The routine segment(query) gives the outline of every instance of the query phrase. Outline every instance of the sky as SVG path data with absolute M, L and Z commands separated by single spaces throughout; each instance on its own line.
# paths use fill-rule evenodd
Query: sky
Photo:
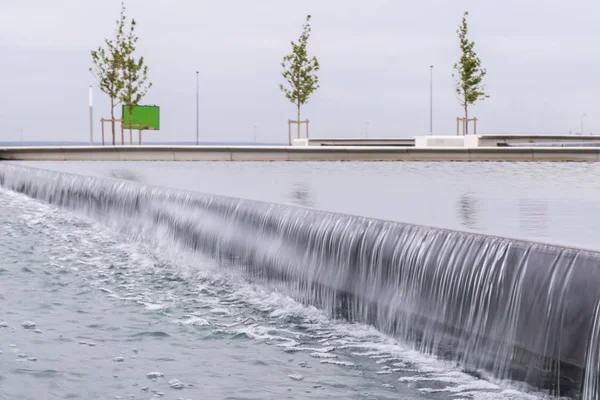
M 161 106 L 161 131 L 145 133 L 145 142 L 196 141 L 196 71 L 199 71 L 199 100 L 200 140 L 204 142 L 254 141 L 255 126 L 258 143 L 287 143 L 287 120 L 295 117 L 295 106 L 280 92 L 282 57 L 291 51 L 290 41 L 299 38 L 306 14 L 312 14 L 312 33 L 308 51 L 320 60 L 320 88 L 302 110 L 302 118 L 309 118 L 311 137 L 410 137 L 429 133 L 430 68 L 433 64 L 433 134 L 455 135 L 457 117 L 463 113 L 454 93 L 453 66 L 460 56 L 456 31 L 464 11 L 469 11 L 469 34 L 488 74 L 484 80 L 490 98 L 475 105 L 469 113 L 478 118 L 478 133 L 579 133 L 584 112 L 584 133 L 600 133 L 600 2 L 592 0 L 473 0 L 368 0 L 313 0 L 293 1 L 271 0 L 126 0 L 127 16 L 137 19 L 138 55 L 144 55 L 153 87 L 141 103 Z M 89 141 L 88 86 L 93 83 L 90 51 L 102 44 L 105 37 L 112 37 L 120 9 L 120 0 L 0 0 L 0 141 L 27 141 Z M 100 138 L 100 117 L 110 116 L 108 97 L 94 86 L 94 136 Z

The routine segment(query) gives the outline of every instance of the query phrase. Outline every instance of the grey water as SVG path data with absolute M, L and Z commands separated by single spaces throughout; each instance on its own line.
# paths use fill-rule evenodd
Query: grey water
M 529 163 L 491 162 L 454 163 L 442 162 L 304 162 L 300 163 L 280 162 L 16 162 L 16 164 L 101 177 L 117 178 L 151 185 L 315 208 L 330 211 L 457 230 L 482 233 L 600 250 L 600 241 L 596 229 L 600 224 L 600 165 L 596 163 L 573 163 L 533 162 Z
M 168 390 L 181 390 L 200 398 L 331 398 L 507 398 L 544 397 L 543 393 L 516 391 L 514 382 L 499 381 L 478 370 L 474 377 L 455 362 L 436 360 L 415 351 L 415 346 L 359 323 L 372 312 L 361 301 L 346 309 L 359 317 L 355 323 L 344 322 L 326 306 L 320 310 L 298 300 L 315 300 L 315 292 L 325 306 L 337 297 L 326 288 L 307 293 L 300 276 L 315 269 L 318 282 L 331 284 L 341 276 L 324 263 L 318 246 L 308 253 L 303 267 L 292 262 L 303 257 L 290 257 L 304 231 L 293 224 L 301 221 L 318 236 L 340 218 L 326 213 L 317 218 L 322 224 L 310 223 L 312 212 L 209 197 L 199 197 L 127 184 L 19 168 L 3 168 L 2 184 L 44 202 L 7 191 L 0 192 L 5 197 L 6 245 L 15 267 L 1 270 L 14 281 L 1 281 L 32 292 L 42 292 L 34 277 L 37 271 L 46 285 L 54 269 L 61 281 L 54 301 L 27 301 L 36 310 L 29 314 L 21 304 L 31 294 L 7 290 L 1 292 L 10 306 L 1 333 L 8 333 L 8 351 L 16 363 L 39 363 L 41 356 L 27 353 L 40 339 L 23 340 L 30 331 L 43 336 L 45 324 L 55 342 L 75 343 L 79 346 L 108 349 L 99 359 L 81 359 L 78 349 L 65 348 L 59 358 L 48 357 L 54 368 L 41 370 L 57 377 L 52 383 L 56 396 L 90 398 L 86 391 L 103 396 L 112 386 L 103 380 L 115 382 L 115 396 L 171 395 Z M 8 385 L 10 395 L 29 390 L 35 395 L 48 389 L 36 379 L 20 388 Z M 32 266 L 49 259 L 38 271 L 18 267 L 27 251 L 35 254 Z M 64 330 L 44 318 L 48 302 L 55 314 L 64 314 Z M 76 365 L 89 363 L 101 377 L 70 370 L 68 361 L 74 360 Z M 378 264 L 368 250 L 360 250 L 357 261 L 367 268 Z M 203 260 L 195 250 L 205 247 L 229 256 Z M 331 234 L 343 234 L 337 242 L 343 243 L 359 220 L 351 220 L 347 230 L 330 230 Z M 291 285 L 282 285 L 263 278 L 283 273 Z M 35 241 L 26 250 L 14 246 L 38 235 L 46 247 Z M 403 299 L 417 312 L 423 304 L 415 303 L 417 292 Z M 74 302 L 64 302 L 74 296 L 62 287 L 83 288 Z M 56 343 L 47 343 L 38 352 L 56 354 Z M 438 332 L 430 327 L 430 345 L 439 343 Z M 234 359 L 240 373 L 230 375 L 229 356 Z M 358 291 L 378 288 L 373 284 L 354 285 Z M 432 263 L 431 267 L 442 275 L 445 263 Z M 403 338 L 410 338 L 406 323 L 399 325 Z M 245 229 L 263 233 L 259 243 Z M 0 383 L 20 381 L 11 375 L 0 378 Z M 457 296 L 450 288 L 433 296 Z M 66 393 L 64 379 L 73 384 L 73 393 Z M 251 266 L 253 274 L 244 274 L 239 265 Z M 140 387 L 148 373 L 153 384 Z M 243 386 L 243 392 L 225 390 L 231 386 Z M 35 364 L 29 371 L 37 378 L 40 371 Z M 486 344 L 477 344 L 470 350 L 486 350 Z M 388 302 L 383 295 L 383 302 L 402 307 L 403 301 Z M 428 233 L 421 227 L 410 235 Z M 256 354 L 264 370 L 255 366 Z M 197 341 L 210 340 L 207 348 Z M 101 323 L 86 325 L 90 318 Z M 462 241 L 470 236 L 453 235 Z M 431 313 L 445 319 L 451 315 Z M 453 267 L 460 276 L 460 263 Z M 21 367 L 11 371 L 21 375 Z
M 168 254 L 118 235 L 94 221 L 76 216 L 17 194 L 0 189 L 0 350 L 0 399 L 110 399 L 187 398 L 194 399 L 362 398 L 415 398 L 421 386 L 433 388 L 450 386 L 464 392 L 483 388 L 492 393 L 519 393 L 491 384 L 481 384 L 458 371 L 425 364 L 419 371 L 411 362 L 416 356 L 409 350 L 371 328 L 338 323 L 314 308 L 302 306 L 286 296 L 249 283 L 196 255 Z M 399 377 L 414 376 L 436 381 L 422 386 L 398 382 Z

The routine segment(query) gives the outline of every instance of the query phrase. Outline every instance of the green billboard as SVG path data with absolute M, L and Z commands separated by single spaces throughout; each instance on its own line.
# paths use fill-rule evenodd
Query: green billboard
M 130 127 L 134 129 L 139 129 L 160 130 L 160 106 L 155 106 L 139 105 L 133 108 L 130 115 L 130 106 L 123 105 L 122 108 L 122 115 L 124 128 L 129 129 Z

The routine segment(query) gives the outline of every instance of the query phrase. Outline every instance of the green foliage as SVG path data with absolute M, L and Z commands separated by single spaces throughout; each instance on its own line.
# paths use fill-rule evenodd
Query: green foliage
M 283 58 L 282 66 L 284 70 L 283 75 L 287 82 L 287 86 L 281 84 L 280 88 L 287 98 L 298 107 L 298 120 L 300 120 L 300 109 L 302 105 L 307 103 L 312 94 L 319 88 L 319 79 L 315 72 L 319 71 L 319 64 L 316 57 L 308 58 L 307 47 L 311 32 L 310 20 L 312 16 L 308 15 L 306 18 L 306 22 L 303 26 L 303 31 L 297 42 L 291 41 L 292 53 Z
M 111 113 L 117 103 L 118 98 L 124 86 L 121 71 L 122 62 L 121 49 L 123 41 L 126 20 L 124 3 L 122 7 L 120 19 L 116 21 L 117 24 L 116 35 L 114 39 L 104 39 L 104 47 L 100 46 L 98 49 L 91 52 L 93 67 L 90 68 L 90 72 L 94 75 L 98 82 L 100 89 L 110 97 L 111 101 Z
M 148 68 L 144 63 L 144 57 L 136 59 L 134 55 L 138 38 L 135 34 L 136 21 L 132 18 L 129 31 L 123 38 L 120 54 L 122 64 L 121 68 L 123 84 L 123 89 L 119 95 L 119 100 L 124 104 L 129 106 L 129 111 L 136 107 L 152 86 L 147 77 Z
M 114 119 L 114 109 L 119 102 L 136 107 L 152 85 L 147 80 L 147 66 L 145 66 L 143 57 L 136 59 L 134 55 L 138 38 L 135 34 L 136 21 L 132 20 L 129 26 L 130 31 L 126 32 L 127 25 L 126 8 L 123 1 L 121 9 L 120 17 L 116 22 L 117 26 L 114 39 L 104 39 L 104 46 L 100 46 L 97 50 L 91 52 L 93 65 L 90 71 L 97 79 L 100 89 L 109 96 L 111 107 L 111 119 Z M 113 144 L 115 144 L 115 125 L 112 121 Z
M 481 68 L 481 62 L 474 50 L 475 43 L 467 38 L 468 30 L 467 20 L 468 12 L 464 12 L 462 22 L 457 31 L 460 43 L 460 47 L 462 54 L 459 62 L 454 65 L 457 75 L 453 75 L 456 85 L 456 91 L 459 101 L 465 112 L 465 118 L 468 118 L 468 106 L 474 104 L 477 100 L 482 100 L 489 97 L 485 92 L 485 86 L 481 83 L 486 74 L 486 70 Z

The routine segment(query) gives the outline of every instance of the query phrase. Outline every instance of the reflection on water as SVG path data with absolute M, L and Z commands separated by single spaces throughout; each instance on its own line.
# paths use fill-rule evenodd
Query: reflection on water
M 374 163 L 356 162 L 331 163 L 311 162 L 294 163 L 278 162 L 101 162 L 28 161 L 11 163 L 81 174 L 136 180 L 146 184 L 256 200 L 305 206 L 342 213 L 459 230 L 474 230 L 482 233 L 596 249 L 600 250 L 597 228 L 600 224 L 600 179 L 600 163 L 510 163 L 378 162 Z
M 547 237 L 549 233 L 548 219 L 549 209 L 548 201 L 543 199 L 520 199 L 518 202 L 518 215 L 519 229 L 526 234 L 538 237 Z
M 292 190 L 290 194 L 289 193 L 289 198 L 292 203 L 300 206 L 314 208 L 315 206 L 314 196 L 311 190 L 309 182 L 303 181 L 301 182 L 297 182 L 292 185 Z
M 475 230 L 481 230 L 480 213 L 481 205 L 479 199 L 469 193 L 464 193 L 459 198 L 458 205 L 458 213 L 460 217 L 462 225 L 468 229 Z
M 132 181 L 141 183 L 144 181 L 143 180 L 140 174 L 135 171 L 127 169 L 114 169 L 109 172 L 109 175 L 113 178 Z

